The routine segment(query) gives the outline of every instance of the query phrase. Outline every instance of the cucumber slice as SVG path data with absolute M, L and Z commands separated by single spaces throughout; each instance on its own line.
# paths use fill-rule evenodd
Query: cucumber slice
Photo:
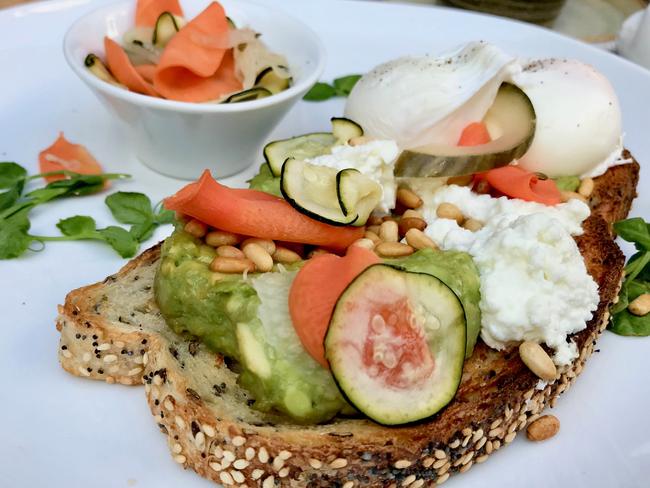
M 346 143 L 353 138 L 363 136 L 364 132 L 361 126 L 352 120 L 342 117 L 332 117 L 331 120 L 332 128 L 332 132 L 335 138 L 342 143 Z
M 316 166 L 296 159 L 288 158 L 282 166 L 280 185 L 281 191 L 285 199 L 299 211 L 317 220 L 334 225 L 352 225 L 357 219 L 357 215 L 352 213 L 345 214 L 340 207 L 337 192 L 337 169 L 320 166 Z
M 166 11 L 159 15 L 155 25 L 152 37 L 152 41 L 153 45 L 160 48 L 164 48 L 172 37 L 182 28 L 185 22 L 182 18 Z
M 256 100 L 267 97 L 273 95 L 270 91 L 264 88 L 259 87 L 255 87 L 250 89 L 235 93 L 231 95 L 222 102 L 220 103 L 236 103 L 249 101 Z
M 275 176 L 280 176 L 284 162 L 289 158 L 302 160 L 318 156 L 329 153 L 332 146 L 337 142 L 335 137 L 330 133 L 311 133 L 287 139 L 275 141 L 268 144 L 264 147 L 263 152 L 265 158 Z
M 371 213 L 376 207 L 381 200 L 383 193 L 382 187 L 376 182 L 364 175 L 356 169 L 348 168 L 337 172 L 336 179 L 337 195 L 340 207 L 344 214 L 349 215 L 355 213 L 358 217 L 354 224 L 358 226 L 365 225 Z
M 108 69 L 104 64 L 99 57 L 92 53 L 91 53 L 86 56 L 84 63 L 85 67 L 95 76 L 103 81 L 107 82 L 116 86 L 123 87 L 113 76 Z
M 330 153 L 334 145 L 347 143 L 350 139 L 363 135 L 363 129 L 354 121 L 340 117 L 333 117 L 331 121 L 332 125 L 332 133 L 311 133 L 269 143 L 264 147 L 263 154 L 274 176 L 279 176 L 282 170 L 282 166 L 288 158 L 304 160 Z
M 356 278 L 340 296 L 334 309 L 325 340 L 325 352 L 336 382 L 348 401 L 360 411 L 380 424 L 395 425 L 417 421 L 431 416 L 438 412 L 452 400 L 460 384 L 465 354 L 466 324 L 462 304 L 452 290 L 441 281 L 430 274 L 406 272 L 385 264 L 377 264 L 368 268 Z
M 395 167 L 395 175 L 399 177 L 426 177 L 455 176 L 475 173 L 506 165 L 523 156 L 529 148 L 535 134 L 536 118 L 532 103 L 523 91 L 511 84 L 503 83 L 500 88 L 493 104 L 483 119 L 490 133 L 497 136 L 491 142 L 477 146 L 442 146 L 430 145 L 403 151 L 397 161 Z
M 289 88 L 292 82 L 292 78 L 290 76 L 282 77 L 277 74 L 274 68 L 270 67 L 267 67 L 258 74 L 254 83 L 255 86 L 265 88 L 273 94 L 278 93 Z

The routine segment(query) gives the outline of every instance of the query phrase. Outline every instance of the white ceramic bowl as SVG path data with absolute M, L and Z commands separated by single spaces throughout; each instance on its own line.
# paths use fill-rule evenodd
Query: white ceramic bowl
M 64 55 L 71 68 L 94 92 L 106 107 L 124 123 L 135 154 L 144 164 L 161 173 L 183 179 L 196 179 L 206 167 L 217 177 L 232 175 L 260 160 L 262 146 L 269 134 L 288 111 L 318 79 L 324 69 L 325 51 L 316 34 L 307 26 L 276 8 L 271 8 L 241 0 L 225 0 L 221 2 L 230 17 L 240 26 L 249 26 L 262 34 L 262 38 L 271 49 L 286 56 L 295 82 L 290 88 L 278 94 L 259 100 L 234 104 L 205 104 L 171 101 L 134 93 L 99 80 L 84 67 L 84 59 L 89 52 L 104 56 L 103 41 L 104 34 L 120 42 L 122 35 L 134 25 L 135 0 L 129 0 L 99 8 L 76 21 L 68 30 L 64 39 Z M 186 18 L 191 19 L 209 4 L 209 0 L 183 0 L 182 4 Z

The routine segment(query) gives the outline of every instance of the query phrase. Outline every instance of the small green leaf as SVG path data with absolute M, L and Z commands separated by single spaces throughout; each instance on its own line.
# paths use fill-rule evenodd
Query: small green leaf
M 335 89 L 338 96 L 347 97 L 351 92 L 354 87 L 358 81 L 363 75 L 355 74 L 353 75 L 349 75 L 335 79 L 333 85 Z
M 637 217 L 614 223 L 614 230 L 624 240 L 634 243 L 638 250 L 650 251 L 650 231 L 649 226 L 641 217 Z
M 16 258 L 23 254 L 28 248 L 33 239 L 28 233 L 30 223 L 27 217 L 27 211 L 23 211 L 12 216 L 11 218 L 0 220 L 0 259 L 7 259 Z
M 4 210 L 9 208 L 17 202 L 21 195 L 22 183 L 20 183 L 6 191 L 0 194 L 0 210 Z
M 64 236 L 83 238 L 95 238 L 96 224 L 93 218 L 86 216 L 74 216 L 72 217 L 60 220 L 57 224 L 57 226 Z
M 643 316 L 637 316 L 630 313 L 627 307 L 620 312 L 614 315 L 608 329 L 619 335 L 628 336 L 650 336 L 650 313 Z M 627 283 L 627 300 L 631 302 L 640 295 L 646 293 L 650 293 L 650 283 L 635 280 Z
M 110 209 L 113 216 L 117 221 L 126 224 L 144 224 L 153 220 L 154 216 L 150 199 L 145 195 L 141 193 L 131 192 L 123 192 L 119 191 L 106 197 L 105 202 Z
M 554 179 L 555 183 L 559 190 L 565 191 L 569 191 L 576 192 L 580 185 L 580 178 L 577 176 L 563 176 Z
M 303 99 L 309 101 L 323 101 L 336 96 L 337 93 L 335 88 L 328 84 L 320 82 L 318 82 L 304 95 Z
M 157 212 L 155 218 L 155 222 L 160 225 L 166 224 L 170 224 L 174 223 L 175 219 L 175 212 L 167 209 L 161 205 Z
M 134 256 L 138 249 L 138 243 L 130 233 L 123 228 L 116 226 L 110 226 L 108 227 L 97 231 L 106 242 L 110 244 L 113 248 L 121 257 L 126 258 Z
M 141 223 L 131 225 L 129 232 L 137 242 L 142 242 L 150 238 L 154 231 L 157 226 L 153 220 L 148 220 Z
M 629 304 L 627 288 L 626 283 L 623 283 L 619 292 L 618 302 L 610 307 L 610 314 L 613 316 L 625 310 Z
M 18 182 L 24 181 L 27 175 L 27 171 L 21 166 L 13 162 L 0 162 L 0 189 L 10 188 L 15 186 Z

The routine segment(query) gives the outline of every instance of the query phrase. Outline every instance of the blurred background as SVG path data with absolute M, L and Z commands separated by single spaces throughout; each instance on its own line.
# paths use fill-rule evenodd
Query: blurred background
M 616 38 L 626 18 L 648 6 L 648 0 L 398 0 L 403 3 L 412 3 L 426 5 L 438 5 L 466 9 L 503 16 L 542 25 L 554 30 L 589 43 L 598 44 L 607 49 L 614 50 Z M 376 1 L 396 1 L 394 0 L 372 0 Z
M 404 3 L 460 8 L 507 17 L 527 22 L 535 23 L 569 36 L 611 51 L 615 51 L 644 66 L 650 68 L 650 10 L 648 6 L 649 0 L 367 0 L 365 1 Z M 0 8 L 27 3 L 35 0 L 0 0 Z M 648 15 L 643 16 L 641 10 L 648 9 Z M 617 45 L 619 35 L 624 38 Z

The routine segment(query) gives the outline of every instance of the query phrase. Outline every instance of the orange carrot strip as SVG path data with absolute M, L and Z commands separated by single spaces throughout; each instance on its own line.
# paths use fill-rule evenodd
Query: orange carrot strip
M 141 65 L 134 66 L 135 69 L 146 82 L 152 84 L 154 76 L 156 69 L 156 65 L 152 64 L 143 64 Z
M 548 205 L 555 205 L 562 201 L 561 194 L 554 181 L 550 179 L 540 179 L 538 175 L 527 171 L 517 166 L 509 165 L 484 172 L 480 177 L 485 179 L 492 188 L 505 195 L 514 198 L 541 203 Z
M 224 9 L 218 2 L 212 2 L 207 8 L 185 26 L 170 40 L 162 54 L 154 79 L 154 88 L 167 98 L 191 102 L 206 101 L 216 99 L 227 93 L 241 89 L 241 84 L 235 75 L 232 51 L 223 46 L 228 46 L 229 27 Z
M 147 83 L 133 65 L 122 47 L 110 38 L 105 37 L 104 41 L 106 56 L 106 61 L 111 72 L 119 82 L 123 84 L 132 91 L 156 97 L 158 96 L 151 84 Z
M 469 124 L 463 131 L 460 137 L 457 146 L 473 146 L 485 144 L 490 142 L 491 138 L 486 126 L 483 122 L 475 122 Z
M 329 365 L 325 357 L 324 341 L 333 310 L 341 294 L 345 289 L 360 273 L 373 264 L 379 263 L 380 259 L 371 251 L 359 246 L 353 246 L 348 249 L 346 256 L 340 257 L 333 254 L 326 254 L 317 256 L 307 261 L 297 274 L 291 286 L 288 300 L 290 313 L 293 325 L 306 351 L 324 367 L 329 369 Z
M 166 98 L 179 101 L 190 102 L 202 102 L 216 100 L 230 93 L 240 91 L 243 87 L 242 83 L 235 77 L 235 66 L 233 52 L 229 49 L 224 56 L 222 63 L 218 70 L 214 75 L 207 77 L 201 77 L 184 68 L 171 68 L 157 72 L 154 78 L 154 87 Z
M 83 145 L 73 144 L 68 141 L 61 132 L 55 142 L 50 146 L 39 153 L 39 169 L 41 173 L 45 173 L 66 170 L 84 174 L 99 174 L 103 173 L 102 167 Z M 56 180 L 65 179 L 64 175 L 45 176 L 46 181 L 51 182 Z
M 165 207 L 197 219 L 215 228 L 243 235 L 317 245 L 339 249 L 347 248 L 352 242 L 363 236 L 363 228 L 331 226 L 312 219 L 299 212 L 283 199 L 259 191 L 232 189 L 220 184 L 211 177 L 210 173 L 206 170 L 198 181 L 187 185 L 174 195 L 165 199 Z
M 183 17 L 183 12 L 178 0 L 138 0 L 136 6 L 136 14 L 135 25 L 139 27 L 154 27 L 159 16 L 166 11 L 178 16 Z

